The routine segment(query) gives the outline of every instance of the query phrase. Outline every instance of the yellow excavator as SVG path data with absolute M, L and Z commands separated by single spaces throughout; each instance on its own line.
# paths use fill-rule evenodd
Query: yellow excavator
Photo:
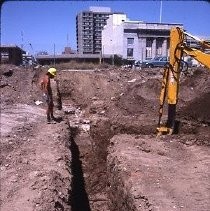
M 206 41 L 201 40 L 198 38 L 186 32 L 181 28 L 177 27 L 173 27 L 170 32 L 170 39 L 169 58 L 169 62 L 164 69 L 160 97 L 159 119 L 158 123 L 157 132 L 158 135 L 168 134 L 170 135 L 175 133 L 176 121 L 175 116 L 176 118 L 176 107 L 178 100 L 180 77 L 184 63 L 182 59 L 184 54 L 189 56 L 196 60 L 200 63 L 206 67 L 210 69 L 210 56 L 207 52 L 210 48 L 210 44 Z M 163 111 L 163 107 L 165 102 L 166 96 L 168 101 L 168 118 L 164 126 L 161 122 Z M 187 39 L 190 39 L 195 41 L 199 44 L 199 48 L 192 47 L 188 44 Z

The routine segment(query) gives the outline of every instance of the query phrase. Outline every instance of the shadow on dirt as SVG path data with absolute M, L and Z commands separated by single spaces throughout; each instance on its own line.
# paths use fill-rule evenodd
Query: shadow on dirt
M 75 137 L 77 133 L 77 129 L 75 128 L 71 128 L 71 144 L 70 148 L 72 156 L 72 161 L 71 168 L 73 177 L 72 178 L 72 190 L 70 202 L 71 203 L 72 211 L 90 211 L 90 208 L 89 201 L 87 193 L 85 189 L 85 183 L 83 175 L 82 163 L 80 159 L 80 154 L 79 149 L 77 145 L 74 140 L 74 136 Z

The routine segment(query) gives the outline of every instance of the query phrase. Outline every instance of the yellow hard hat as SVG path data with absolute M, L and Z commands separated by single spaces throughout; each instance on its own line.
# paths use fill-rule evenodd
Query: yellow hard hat
M 56 74 L 57 70 L 54 68 L 49 68 L 48 71 L 51 75 L 56 76 Z

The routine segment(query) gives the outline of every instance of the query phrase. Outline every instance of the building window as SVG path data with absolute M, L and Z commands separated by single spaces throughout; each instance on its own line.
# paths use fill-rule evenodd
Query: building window
M 134 38 L 127 38 L 127 44 L 130 45 L 134 44 Z
M 152 47 L 152 40 L 151 39 L 147 39 L 146 42 L 146 47 Z
M 127 48 L 127 57 L 133 57 L 133 48 Z
M 163 40 L 157 39 L 156 48 L 156 55 L 161 56 L 162 56 L 162 50 Z
M 150 38 L 146 40 L 146 59 L 152 58 L 152 41 L 153 43 L 152 38 L 151 40 Z
M 151 59 L 152 57 L 152 48 L 150 47 L 146 47 L 146 59 Z

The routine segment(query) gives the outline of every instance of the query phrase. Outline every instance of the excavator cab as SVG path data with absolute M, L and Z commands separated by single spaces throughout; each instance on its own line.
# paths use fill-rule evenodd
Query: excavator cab
M 170 40 L 169 57 L 170 55 L 169 63 L 165 66 L 163 76 L 161 88 L 160 98 L 159 117 L 157 131 L 157 135 L 170 134 L 168 135 L 175 133 L 177 127 L 176 114 L 176 107 L 178 100 L 180 77 L 183 67 L 184 60 L 182 59 L 184 54 L 191 56 L 193 58 L 208 68 L 210 68 L 210 54 L 205 52 L 206 49 L 210 49 L 210 45 L 208 42 L 200 40 L 200 39 L 186 32 L 182 29 L 178 27 L 171 28 L 170 36 Z M 161 121 L 163 113 L 163 108 L 165 103 L 166 97 L 168 104 L 168 114 L 166 123 L 163 125 Z M 194 48 L 187 45 L 187 38 L 189 37 L 199 43 L 199 48 Z

